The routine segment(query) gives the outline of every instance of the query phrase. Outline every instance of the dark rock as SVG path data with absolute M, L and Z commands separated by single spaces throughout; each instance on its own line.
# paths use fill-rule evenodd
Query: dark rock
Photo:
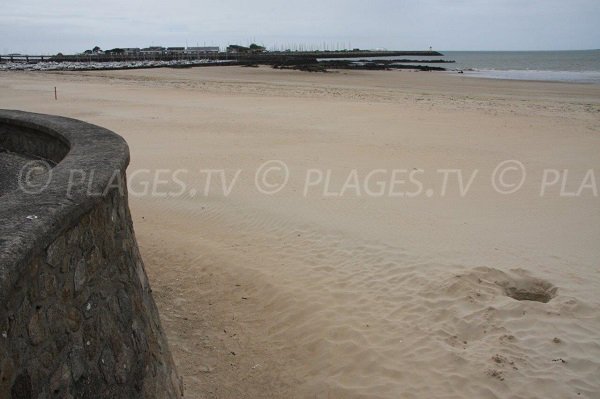
M 37 345 L 41 343 L 45 338 L 43 328 L 43 324 L 44 322 L 40 319 L 43 317 L 39 312 L 35 312 L 31 318 L 28 325 L 28 331 L 30 340 L 33 345 Z
M 104 347 L 104 348 L 100 356 L 99 363 L 99 367 L 105 381 L 109 386 L 115 383 L 115 359 L 111 349 L 110 349 L 108 345 Z
M 15 372 L 13 360 L 11 358 L 2 356 L 0 363 L 0 397 L 4 398 L 9 396 L 10 389 Z
M 76 308 L 72 306 L 69 306 L 66 312 L 66 320 L 67 326 L 71 332 L 75 332 L 79 330 L 81 325 L 82 317 L 80 311 Z
M 59 236 L 48 248 L 46 262 L 52 267 L 57 267 L 60 269 L 62 269 L 66 263 L 67 264 L 64 254 L 66 253 L 65 242 L 65 236 Z
M 62 362 L 55 371 L 50 380 L 49 388 L 50 394 L 57 396 L 57 395 L 62 394 L 68 393 L 68 389 L 70 385 L 71 381 L 71 373 L 67 364 Z M 62 395 L 63 397 L 66 395 Z
M 80 380 L 85 373 L 87 366 L 85 360 L 85 353 L 82 347 L 74 347 L 71 351 L 69 355 L 69 360 L 71 367 L 72 378 L 76 382 Z
M 12 387 L 11 392 L 11 399 L 29 399 L 33 397 L 32 387 L 31 383 L 31 379 L 26 370 L 25 372 L 19 375 L 16 379 Z
M 74 287 L 75 293 L 79 292 L 81 290 L 84 285 L 86 281 L 86 265 L 84 260 L 80 259 L 75 266 L 73 281 L 74 281 Z

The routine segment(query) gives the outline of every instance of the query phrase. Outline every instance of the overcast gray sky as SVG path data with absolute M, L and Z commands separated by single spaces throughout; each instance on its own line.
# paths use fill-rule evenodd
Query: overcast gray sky
M 352 47 L 420 50 L 430 47 L 442 50 L 519 50 L 600 49 L 600 0 L 308 0 L 291 1 L 269 0 L 219 0 L 207 2 L 188 0 L 22 0 L 16 1 L 0 0 L 3 4 L 0 19 L 0 52 L 40 53 L 79 52 L 97 45 L 104 49 L 119 47 L 142 47 L 155 44 L 164 46 L 249 44 L 252 40 L 267 46 L 295 43 L 336 46 L 350 43 Z

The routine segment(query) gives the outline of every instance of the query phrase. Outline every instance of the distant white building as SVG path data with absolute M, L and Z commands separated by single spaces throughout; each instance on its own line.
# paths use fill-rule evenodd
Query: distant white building
M 165 51 L 169 54 L 181 54 L 185 53 L 185 48 L 183 47 L 168 47 Z
M 134 55 L 140 53 L 140 48 L 122 48 L 123 52 L 123 54 L 128 55 Z
M 165 53 L 166 49 L 164 47 L 158 46 L 149 46 L 151 47 L 144 48 L 139 51 L 143 54 L 150 55 L 160 55 L 164 53 Z
M 221 48 L 214 46 L 205 47 L 207 46 L 203 47 L 187 47 L 185 51 L 186 54 L 194 54 L 196 55 L 201 54 L 210 54 L 219 53 L 220 49 Z

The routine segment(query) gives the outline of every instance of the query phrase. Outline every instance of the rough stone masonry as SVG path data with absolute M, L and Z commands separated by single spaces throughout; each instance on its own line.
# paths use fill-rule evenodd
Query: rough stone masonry
M 177 374 L 159 318 L 135 238 L 127 200 L 125 169 L 129 161 L 128 150 L 123 140 L 105 129 L 69 119 L 11 111 L 0 111 L 0 148 L 17 153 L 45 157 L 55 162 L 50 183 L 44 192 L 34 195 L 15 190 L 0 196 L 0 398 L 175 398 L 183 395 L 182 383 Z M 106 185 L 112 175 L 111 188 L 102 195 L 89 196 L 87 183 L 81 182 L 65 197 L 68 171 L 73 168 L 101 170 L 93 184 L 96 190 Z M 53 138 L 63 140 L 70 148 L 62 160 L 42 151 L 48 147 L 40 144 Z

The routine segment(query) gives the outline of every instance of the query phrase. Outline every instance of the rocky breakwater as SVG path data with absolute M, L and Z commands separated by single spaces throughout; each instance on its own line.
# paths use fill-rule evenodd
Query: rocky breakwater
M 182 396 L 182 384 L 177 374 L 159 318 L 135 238 L 127 200 L 125 171 L 129 161 L 129 150 L 123 139 L 108 130 L 76 120 L 53 116 L 0 110 L 0 148 L 7 152 L 26 155 L 47 166 L 32 165 L 38 171 L 21 173 L 17 188 L 0 196 L 0 398 L 173 398 Z

